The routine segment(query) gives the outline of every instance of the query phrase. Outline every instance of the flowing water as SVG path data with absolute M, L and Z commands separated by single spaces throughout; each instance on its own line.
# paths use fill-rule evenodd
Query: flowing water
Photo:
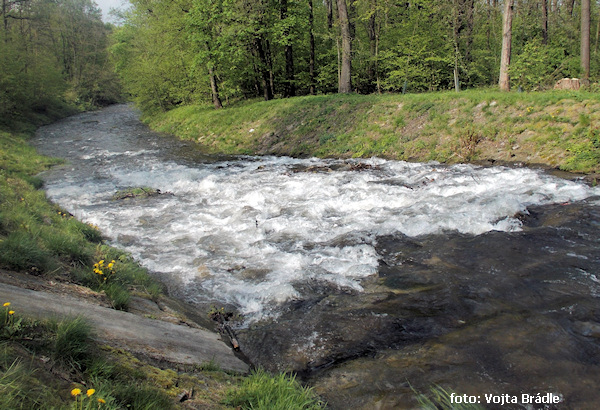
M 411 408 L 415 405 L 413 388 L 425 393 L 434 383 L 486 402 L 486 394 L 518 396 L 519 402 L 501 408 L 528 408 L 521 394 L 558 394 L 562 402 L 556 408 L 589 408 L 600 399 L 600 311 L 599 190 L 578 181 L 557 178 L 538 169 L 419 164 L 382 160 L 335 160 L 264 157 L 223 158 L 205 155 L 196 145 L 153 133 L 140 123 L 132 107 L 121 105 L 75 116 L 41 129 L 33 142 L 42 153 L 67 159 L 67 164 L 44 174 L 48 196 L 81 220 L 98 225 L 111 243 L 128 251 L 167 285 L 170 291 L 203 309 L 211 304 L 237 310 L 241 318 L 235 325 L 242 351 L 252 362 L 274 370 L 296 370 L 335 408 Z M 164 195 L 124 200 L 112 199 L 115 192 L 132 186 L 159 189 Z

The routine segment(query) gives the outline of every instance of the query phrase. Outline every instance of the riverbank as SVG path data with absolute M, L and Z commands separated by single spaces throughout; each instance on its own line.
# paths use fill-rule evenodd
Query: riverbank
M 458 93 L 450 92 L 398 95 L 329 95 L 300 97 L 268 101 L 255 101 L 233 104 L 220 111 L 207 106 L 186 106 L 164 113 L 146 116 L 144 120 L 154 129 L 198 142 L 210 152 L 229 154 L 288 155 L 299 157 L 376 157 L 412 161 L 438 161 L 442 163 L 478 162 L 482 163 L 513 163 L 544 166 L 579 173 L 596 173 L 600 171 L 600 129 L 596 124 L 600 123 L 600 95 L 594 93 L 558 91 L 529 93 L 504 93 L 488 90 L 474 90 Z

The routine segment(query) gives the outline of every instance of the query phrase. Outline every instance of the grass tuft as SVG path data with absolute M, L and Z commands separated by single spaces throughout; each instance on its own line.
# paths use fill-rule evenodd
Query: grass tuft
M 261 369 L 252 372 L 248 377 L 244 379 L 240 387 L 229 391 L 226 399 L 225 404 L 243 409 L 287 410 L 296 409 L 320 409 L 325 407 L 324 403 L 319 400 L 311 388 L 304 387 L 296 380 L 294 375 L 280 374 L 274 376 Z
M 84 369 L 86 362 L 90 357 L 91 345 L 90 347 L 92 327 L 82 317 L 78 317 L 73 319 L 66 319 L 56 324 L 56 331 L 53 346 L 53 358 L 58 361 L 71 367 L 78 370 Z

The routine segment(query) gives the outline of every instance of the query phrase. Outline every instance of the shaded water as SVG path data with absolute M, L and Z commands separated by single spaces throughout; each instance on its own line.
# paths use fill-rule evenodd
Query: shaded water
M 226 305 L 243 315 L 236 331 L 244 353 L 255 363 L 274 370 L 297 370 L 336 408 L 409 408 L 415 405 L 412 387 L 425 392 L 434 382 L 462 394 L 480 395 L 485 404 L 484 394 L 561 393 L 564 408 L 585 408 L 598 400 L 600 337 L 599 214 L 597 189 L 528 169 L 484 168 L 464 165 L 451 167 L 380 160 L 348 161 L 264 157 L 220 158 L 205 156 L 193 145 L 155 134 L 139 123 L 135 112 L 126 106 L 114 106 L 101 111 L 79 115 L 41 129 L 34 143 L 44 153 L 68 159 L 68 164 L 45 174 L 47 195 L 82 220 L 98 225 L 114 244 L 129 251 L 167 284 L 172 292 L 200 306 Z M 171 194 L 119 202 L 111 199 L 116 190 L 134 186 L 149 186 Z

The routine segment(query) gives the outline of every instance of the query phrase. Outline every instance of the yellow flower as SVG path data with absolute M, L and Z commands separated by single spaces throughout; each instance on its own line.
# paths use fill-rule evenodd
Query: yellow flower
M 108 264 L 108 268 L 111 269 L 113 268 L 114 264 L 114 262 L 113 264 L 112 262 Z
M 12 310 L 11 310 L 7 313 L 10 315 L 12 315 L 16 312 Z
M 95 389 L 88 389 L 86 393 L 88 397 L 90 397 L 95 393 Z
M 10 302 L 7 302 L 3 304 L 3 307 L 7 307 L 10 306 Z
M 71 390 L 71 395 L 75 397 L 81 394 L 81 389 L 77 388 Z
M 97 399 L 98 403 L 105 404 L 106 402 L 104 399 L 100 398 Z
M 103 265 L 104 264 L 104 260 L 100 260 L 98 263 L 100 264 L 98 265 Z

